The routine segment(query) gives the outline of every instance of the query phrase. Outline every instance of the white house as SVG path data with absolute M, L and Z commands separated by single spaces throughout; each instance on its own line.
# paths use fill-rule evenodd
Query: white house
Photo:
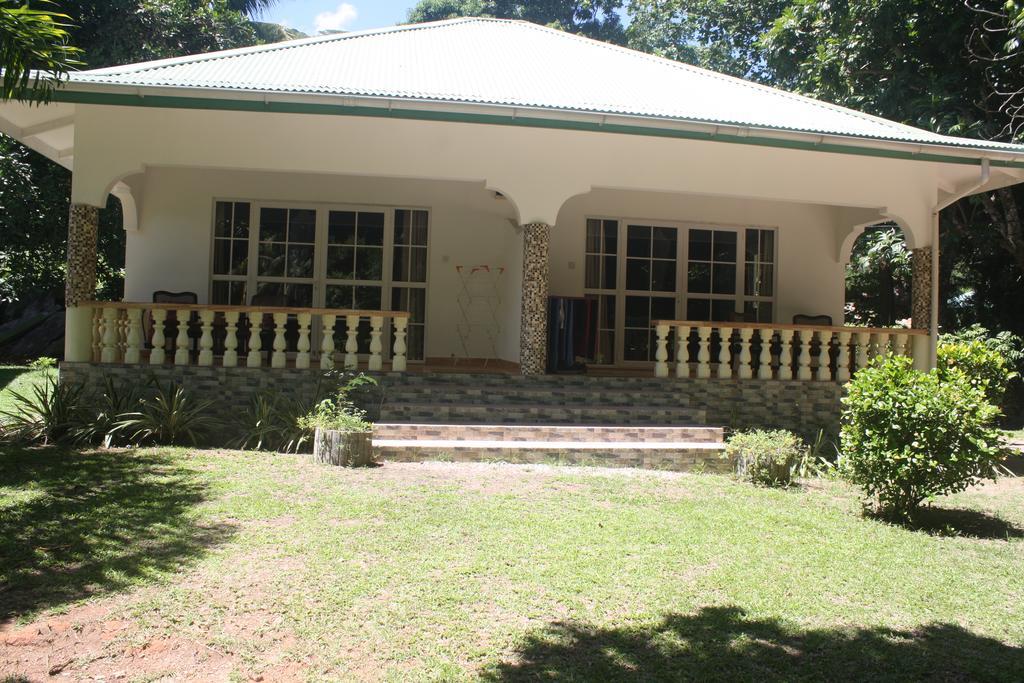
M 548 356 L 548 295 L 574 300 L 573 336 L 563 352 L 595 373 L 607 366 L 690 381 L 730 378 L 747 381 L 845 380 L 866 356 L 887 349 L 914 355 L 922 368 L 935 362 L 938 213 L 960 197 L 1024 181 L 1024 147 L 947 137 L 727 76 L 528 23 L 488 19 L 460 19 L 317 37 L 257 47 L 74 73 L 49 105 L 0 104 L 0 130 L 73 170 L 66 362 L 120 365 L 295 368 L 349 366 L 430 371 L 458 363 L 544 374 Z M 866 226 L 886 221 L 899 224 L 914 255 L 913 331 L 843 328 L 844 270 L 854 241 Z M 122 201 L 127 235 L 125 302 L 93 303 L 96 213 L 112 193 Z M 159 323 L 175 305 L 150 305 L 156 291 L 194 292 L 192 339 Z M 793 325 L 797 315 L 821 316 L 818 326 Z

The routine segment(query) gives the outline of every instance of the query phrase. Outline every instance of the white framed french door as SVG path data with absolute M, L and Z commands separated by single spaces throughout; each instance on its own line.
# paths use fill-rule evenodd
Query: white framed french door
M 655 338 L 652 322 L 659 319 L 682 319 L 704 321 L 747 321 L 773 322 L 776 281 L 776 229 L 653 220 L 599 217 L 586 220 L 584 291 L 593 321 L 587 335 L 592 363 L 621 365 L 648 364 L 654 360 Z M 670 359 L 675 356 L 674 340 L 669 340 Z

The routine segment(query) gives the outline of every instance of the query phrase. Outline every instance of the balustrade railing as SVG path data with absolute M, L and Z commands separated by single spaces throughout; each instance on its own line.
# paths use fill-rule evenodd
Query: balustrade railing
M 373 311 L 340 309 L 119 302 L 89 302 L 82 305 L 92 308 L 92 358 L 93 362 L 160 365 L 165 364 L 211 366 L 218 360 L 223 367 L 288 367 L 290 357 L 294 368 L 310 368 L 314 362 L 323 370 L 333 369 L 339 364 L 346 369 L 358 368 L 360 350 L 360 329 L 368 333 L 367 370 L 382 370 L 384 362 L 384 341 L 387 321 L 393 325 L 391 371 L 404 371 L 407 367 L 407 329 L 409 313 L 400 311 Z M 336 326 L 344 321 L 344 342 L 338 350 L 335 343 Z
M 656 342 L 655 353 L 655 376 L 668 377 L 673 369 L 677 378 L 711 378 L 768 379 L 845 382 L 872 358 L 886 352 L 914 358 L 915 367 L 926 370 L 930 361 L 929 339 L 927 330 L 892 328 L 834 327 L 798 325 L 659 320 L 654 322 Z

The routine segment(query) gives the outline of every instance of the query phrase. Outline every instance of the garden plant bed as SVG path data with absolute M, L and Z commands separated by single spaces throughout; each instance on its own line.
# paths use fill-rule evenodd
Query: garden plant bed
M 753 488 L 724 476 L 535 465 L 420 463 L 353 469 L 317 465 L 304 456 L 177 449 L 95 452 L 8 449 L 0 453 L 0 676 L 125 679 L 288 680 L 528 679 L 544 676 L 581 679 L 863 679 L 1016 680 L 1024 667 L 1024 480 L 1008 479 L 942 500 L 917 531 L 861 517 L 855 492 L 843 484 L 820 480 L 788 491 Z

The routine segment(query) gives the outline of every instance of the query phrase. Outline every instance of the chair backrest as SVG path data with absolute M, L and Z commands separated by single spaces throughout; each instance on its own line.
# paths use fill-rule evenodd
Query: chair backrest
M 287 297 L 283 294 L 271 292 L 262 292 L 254 295 L 251 300 L 250 305 L 255 306 L 280 307 L 288 307 L 288 302 Z
M 802 325 L 825 326 L 829 327 L 833 326 L 833 321 L 831 316 L 822 314 L 822 315 L 795 314 L 792 321 L 796 325 Z
M 153 303 L 198 304 L 198 297 L 196 293 L 188 291 L 178 292 L 174 292 L 163 290 L 153 291 L 152 300 Z

